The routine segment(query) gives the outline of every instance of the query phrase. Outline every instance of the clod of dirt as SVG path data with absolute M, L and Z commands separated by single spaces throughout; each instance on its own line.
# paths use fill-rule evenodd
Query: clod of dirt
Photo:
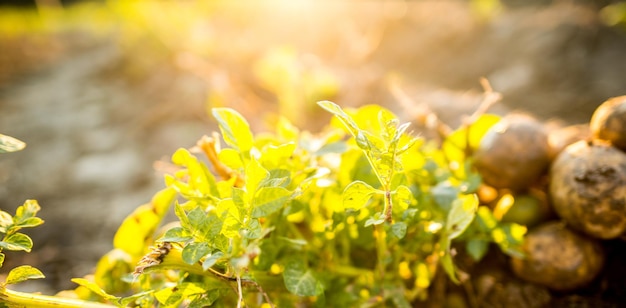
M 474 154 L 474 165 L 483 178 L 484 182 L 496 188 L 506 188 L 516 191 L 524 190 L 537 182 L 547 169 L 550 162 L 550 149 L 547 132 L 543 125 L 531 117 L 518 115 L 505 118 L 488 130 Z
M 610 239 L 618 237 L 626 231 L 626 154 L 605 143 L 580 141 L 569 146 L 559 154 L 551 166 L 549 190 L 553 207 L 557 214 L 571 226 L 594 237 L 602 239 Z
M 550 222 L 541 225 L 530 231 L 526 237 L 523 248 L 526 254 L 526 258 L 511 258 L 511 265 L 513 272 L 519 277 L 527 281 L 539 284 L 557 291 L 568 291 L 583 287 L 590 283 L 601 271 L 605 261 L 605 254 L 603 248 L 596 240 L 574 232 L 561 223 L 557 222 Z
M 593 137 L 597 139 L 608 141 L 621 150 L 626 150 L 626 95 L 624 96 L 614 97 L 609 99 L 600 105 L 594 112 L 590 121 L 590 126 Z

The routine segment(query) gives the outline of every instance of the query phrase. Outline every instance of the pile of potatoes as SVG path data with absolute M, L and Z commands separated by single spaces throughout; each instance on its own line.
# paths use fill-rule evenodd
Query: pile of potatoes
M 524 280 L 542 285 L 556 291 L 567 291 L 584 287 L 594 280 L 602 270 L 606 257 L 603 242 L 624 237 L 626 233 L 626 95 L 607 100 L 596 109 L 588 125 L 579 125 L 551 130 L 531 117 L 523 116 L 505 117 L 489 130 L 474 153 L 474 166 L 482 176 L 485 184 L 499 191 L 509 191 L 516 201 L 503 217 L 530 226 L 523 248 L 526 254 L 526 258 L 511 258 L 511 267 L 514 273 Z

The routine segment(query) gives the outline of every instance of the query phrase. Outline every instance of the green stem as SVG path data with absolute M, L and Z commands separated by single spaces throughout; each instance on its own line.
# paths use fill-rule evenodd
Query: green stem
M 0 288 L 0 303 L 2 303 L 2 307 L 17 308 L 39 307 L 40 308 L 56 308 L 60 307 L 73 308 L 111 308 L 117 306 L 106 304 L 86 301 L 70 298 L 20 292 L 11 290 L 6 288 Z
M 343 276 L 349 277 L 372 276 L 373 274 L 374 273 L 370 270 L 351 266 L 342 265 L 339 265 L 335 266 L 331 266 L 329 269 L 332 273 L 337 274 Z
M 377 266 L 377 272 L 382 283 L 384 276 L 386 268 L 386 260 L 388 251 L 387 246 L 386 232 L 384 228 L 384 224 L 378 224 L 374 226 L 375 237 L 376 239 L 376 247 L 378 263 Z

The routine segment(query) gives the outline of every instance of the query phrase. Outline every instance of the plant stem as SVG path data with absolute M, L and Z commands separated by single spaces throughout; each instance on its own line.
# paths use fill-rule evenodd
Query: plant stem
M 391 193 L 388 188 L 385 190 L 384 205 L 384 211 L 385 219 L 388 223 L 392 223 L 392 216 L 393 206 L 392 202 Z
M 376 247 L 378 263 L 377 266 L 377 271 L 381 280 L 381 284 L 384 279 L 384 276 L 386 268 L 386 259 L 388 251 L 387 247 L 386 232 L 384 228 L 384 224 L 378 224 L 374 226 L 374 235 L 376 239 Z
M 371 270 L 344 265 L 339 265 L 335 266 L 331 266 L 328 270 L 338 275 L 350 277 L 369 276 L 373 275 L 373 272 Z
M 27 293 L 12 290 L 2 287 L 4 288 L 0 288 L 0 301 L 4 307 L 15 308 L 29 308 L 27 307 L 54 308 L 62 307 L 71 308 L 111 308 L 117 306 L 102 303 L 85 301 L 71 298 L 67 298 L 55 296 Z

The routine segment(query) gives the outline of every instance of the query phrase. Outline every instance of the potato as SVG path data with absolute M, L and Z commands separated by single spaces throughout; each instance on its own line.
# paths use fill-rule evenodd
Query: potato
M 594 138 L 608 141 L 621 150 L 626 150 L 626 95 L 624 96 L 614 97 L 609 99 L 600 105 L 595 111 L 590 121 L 590 129 Z
M 566 227 L 562 222 L 547 222 L 530 231 L 526 236 L 523 248 L 526 254 L 526 258 L 511 258 L 511 265 L 513 272 L 519 277 L 527 281 L 539 284 L 558 291 L 567 291 L 586 286 L 600 273 L 605 261 L 605 254 L 603 248 L 596 240 L 575 232 Z
M 485 183 L 496 188 L 506 188 L 516 191 L 524 190 L 536 182 L 546 171 L 550 162 L 550 149 L 547 133 L 543 125 L 532 118 L 524 116 L 516 116 L 503 119 L 488 130 L 474 154 L 474 166 L 481 175 Z
M 551 167 L 549 192 L 555 212 L 565 221 L 574 228 L 600 239 L 611 239 L 620 236 L 626 229 L 626 154 L 619 150 L 605 143 L 580 141 L 569 146 L 558 155 Z
M 590 139 L 591 135 L 589 124 L 578 124 L 574 125 L 571 125 L 552 130 L 550 131 L 549 136 L 549 141 L 551 148 L 553 158 L 557 156 L 561 151 L 571 144 L 581 140 L 586 140 Z

